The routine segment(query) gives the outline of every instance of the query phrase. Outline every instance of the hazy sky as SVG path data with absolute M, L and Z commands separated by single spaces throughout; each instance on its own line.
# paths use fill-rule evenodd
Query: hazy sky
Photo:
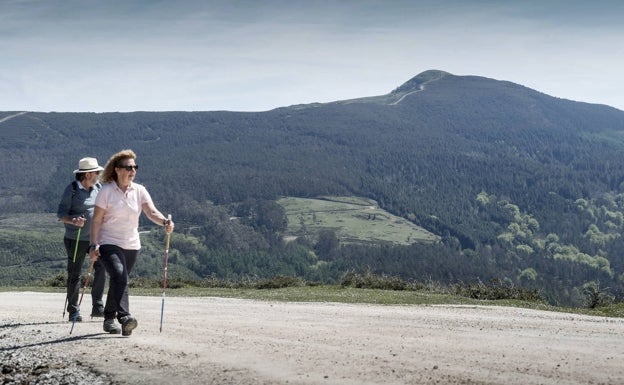
M 438 69 L 458 75 L 475 75 L 514 82 L 557 97 L 608 105 L 624 110 L 624 1 L 524 0 L 495 1 L 451 0 L 305 0 L 193 1 L 161 0 L 0 0 L 0 111 L 22 110 L 71 112 L 86 111 L 262 111 L 295 104 L 331 101 L 386 94 L 426 69 Z

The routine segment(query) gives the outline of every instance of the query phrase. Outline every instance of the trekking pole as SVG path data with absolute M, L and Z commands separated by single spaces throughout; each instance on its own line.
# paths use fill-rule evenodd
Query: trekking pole
M 90 278 L 94 269 L 94 261 L 91 261 L 88 270 L 88 274 L 84 284 L 82 292 L 78 303 L 78 307 L 80 307 L 83 297 L 87 287 L 90 280 Z M 71 335 L 77 318 L 80 312 L 76 312 L 73 319 L 71 328 L 69 334 Z
M 76 258 L 77 254 L 78 246 L 80 240 L 80 236 L 82 227 L 79 227 L 78 229 L 76 241 L 73 257 L 73 263 L 75 263 Z
M 74 250 L 73 258 L 72 262 L 75 263 L 76 258 L 78 249 L 78 245 L 80 238 L 81 231 L 82 227 L 79 227 L 78 229 L 75 247 Z M 68 302 L 68 297 L 66 294 L 66 299 L 63 312 L 63 319 L 65 316 L 65 314 Z
M 168 259 L 169 249 L 170 233 L 166 233 L 165 250 L 164 264 L 163 273 L 163 285 L 162 298 L 161 309 L 160 328 L 160 332 L 162 332 L 162 328 L 164 315 L 165 293 L 167 281 L 167 277 Z M 171 221 L 171 214 L 168 214 L 167 224 Z

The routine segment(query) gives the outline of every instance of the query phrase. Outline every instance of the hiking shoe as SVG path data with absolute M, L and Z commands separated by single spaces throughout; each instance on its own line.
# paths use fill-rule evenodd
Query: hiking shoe
M 93 307 L 92 310 L 90 317 L 92 318 L 96 317 L 103 318 L 104 316 L 104 309 L 102 308 Z
M 120 322 L 122 326 L 122 335 L 125 336 L 129 336 L 132 334 L 132 330 L 136 328 L 138 325 L 138 323 L 136 319 L 130 316 L 126 316 L 122 318 L 121 317 Z
M 82 322 L 82 318 L 80 314 L 78 314 L 74 313 L 74 314 L 69 315 L 69 317 L 68 321 L 71 322 Z
M 113 334 L 117 334 L 121 333 L 121 329 L 117 326 L 115 324 L 115 320 L 113 319 L 105 319 L 103 323 L 103 330 L 108 333 Z

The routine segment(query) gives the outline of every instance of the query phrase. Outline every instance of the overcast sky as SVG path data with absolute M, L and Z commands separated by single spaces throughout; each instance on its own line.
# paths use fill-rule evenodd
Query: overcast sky
M 264 0 L 187 0 L 0 0 L 0 111 L 104 112 L 109 111 L 262 111 L 295 104 L 331 101 L 386 94 L 426 69 L 438 69 L 457 75 L 475 75 L 514 82 L 556 97 L 608 105 L 624 110 L 624 0 L 522 0 L 516 1 L 430 0 Z

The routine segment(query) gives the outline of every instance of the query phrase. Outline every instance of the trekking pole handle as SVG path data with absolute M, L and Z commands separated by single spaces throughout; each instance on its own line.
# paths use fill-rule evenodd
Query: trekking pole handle
M 165 249 L 168 250 L 169 248 L 170 233 L 167 233 L 166 240 Z M 172 215 L 170 214 L 168 214 L 167 221 L 167 223 L 170 223 L 172 218 Z

